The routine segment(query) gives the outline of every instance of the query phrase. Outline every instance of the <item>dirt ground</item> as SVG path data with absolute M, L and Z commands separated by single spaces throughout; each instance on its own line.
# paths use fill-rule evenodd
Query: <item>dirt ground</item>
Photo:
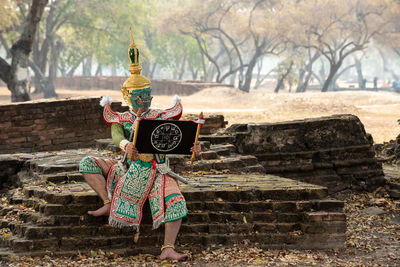
M 234 88 L 224 87 L 216 87 L 203 90 L 193 95 L 181 97 L 185 113 L 198 113 L 202 111 L 207 114 L 214 113 L 223 114 L 229 124 L 247 122 L 277 122 L 286 121 L 337 114 L 353 114 L 358 116 L 363 123 L 367 132 L 371 133 L 376 143 L 381 143 L 395 138 L 400 132 L 400 127 L 397 121 L 400 117 L 400 94 L 385 92 L 371 92 L 347 91 L 322 93 L 318 92 L 292 93 L 283 92 L 278 94 L 273 93 L 268 90 L 258 90 L 245 93 Z M 121 90 L 74 90 L 59 88 L 57 92 L 60 98 L 65 98 L 81 96 L 101 96 L 110 95 L 114 101 L 122 101 Z M 152 107 L 167 108 L 171 105 L 172 96 L 160 96 L 156 95 L 153 100 Z M 0 87 L 0 104 L 10 103 L 10 93 L 6 87 Z M 40 99 L 42 95 L 33 95 L 33 99 Z

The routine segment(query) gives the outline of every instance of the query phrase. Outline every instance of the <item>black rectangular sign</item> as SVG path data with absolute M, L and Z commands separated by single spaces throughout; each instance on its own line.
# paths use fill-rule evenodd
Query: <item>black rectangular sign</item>
M 139 129 L 137 137 L 136 146 L 139 153 L 164 154 L 191 154 L 190 148 L 194 145 L 197 127 L 197 123 L 190 121 L 157 120 L 142 120 L 139 124 Z

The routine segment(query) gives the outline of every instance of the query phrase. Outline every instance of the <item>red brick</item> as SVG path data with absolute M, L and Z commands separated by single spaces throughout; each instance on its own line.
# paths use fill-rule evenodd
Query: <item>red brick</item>
M 11 127 L 12 125 L 12 124 L 9 120 L 8 122 L 0 123 L 0 128 L 2 128 Z
M 35 124 L 44 124 L 44 125 L 48 122 L 44 119 L 36 119 L 34 120 Z
M 16 137 L 18 138 L 10 139 L 9 142 L 14 144 L 15 143 L 19 143 L 26 142 L 27 140 L 27 138 L 25 137 Z

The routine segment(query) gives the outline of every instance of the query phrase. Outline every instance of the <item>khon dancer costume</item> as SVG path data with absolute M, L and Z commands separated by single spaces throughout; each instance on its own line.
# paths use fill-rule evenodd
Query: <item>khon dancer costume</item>
M 149 200 L 153 221 L 153 228 L 157 228 L 164 222 L 170 222 L 178 220 L 186 216 L 188 212 L 186 207 L 186 203 L 176 180 L 166 175 L 170 171 L 167 158 L 163 155 L 139 154 L 128 161 L 129 169 L 125 170 L 122 163 L 114 159 L 105 159 L 89 156 L 82 159 L 78 172 L 103 175 L 107 180 L 106 187 L 111 204 L 109 218 L 109 225 L 116 227 L 132 226 L 138 231 L 142 219 L 144 203 Z M 111 126 L 112 137 L 114 144 L 125 150 L 130 135 L 138 120 L 146 119 L 179 120 L 182 114 L 182 107 L 180 99 L 176 95 L 174 106 L 167 110 L 155 109 L 149 109 L 139 116 L 131 109 L 123 113 L 114 112 L 111 108 L 111 100 L 107 97 L 102 99 L 101 103 L 104 107 L 103 116 L 106 123 Z M 145 102 L 151 102 L 151 94 L 150 81 L 140 74 L 141 70 L 139 63 L 139 52 L 135 45 L 132 36 L 132 42 L 129 49 L 129 55 L 131 62 L 129 70 L 131 74 L 122 86 L 122 93 L 125 101 L 131 107 L 135 105 L 133 97 L 136 92 L 140 92 L 140 96 L 136 96 L 140 103 Z

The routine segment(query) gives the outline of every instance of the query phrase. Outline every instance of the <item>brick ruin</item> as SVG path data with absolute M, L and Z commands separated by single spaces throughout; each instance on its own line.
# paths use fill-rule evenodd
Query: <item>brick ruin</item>
M 190 180 L 190 186 L 181 185 L 190 214 L 183 222 L 177 244 L 194 252 L 212 246 L 233 246 L 250 245 L 268 249 L 320 249 L 341 248 L 345 247 L 346 217 L 343 211 L 344 202 L 327 198 L 327 188 L 278 177 L 251 172 L 244 173 L 231 171 L 226 172 L 229 161 L 222 165 L 213 165 L 216 169 L 201 176 L 182 172 Z M 24 169 L 17 175 L 22 187 L 9 193 L 7 205 L 0 206 L 0 227 L 9 229 L 9 233 L 0 237 L 0 258 L 11 254 L 39 256 L 48 254 L 55 255 L 75 255 L 80 251 L 95 249 L 128 255 L 143 253 L 157 254 L 163 238 L 163 228 L 153 231 L 149 207 L 145 205 L 144 217 L 141 227 L 141 234 L 137 245 L 133 241 L 134 230 L 127 228 L 112 228 L 107 223 L 107 217 L 94 217 L 87 215 L 87 211 L 99 207 L 102 202 L 83 180 L 82 176 L 77 172 L 79 160 L 88 153 L 97 156 L 106 156 L 103 151 L 83 150 L 68 150 L 64 151 L 35 153 L 34 157 L 30 154 L 20 154 L 19 159 L 24 162 Z M 211 164 L 210 160 L 203 161 L 199 159 L 198 163 Z M 221 148 L 214 150 L 210 144 L 211 151 L 221 153 Z
M 6 105 L 0 105 L 0 113 L 2 117 L 0 124 L 0 154 L 23 152 L 58 150 L 69 148 L 76 148 L 94 145 L 96 139 L 105 138 L 110 136 L 109 130 L 102 117 L 102 108 L 99 104 L 99 97 L 91 98 L 79 98 L 50 101 L 32 101 L 21 103 L 17 103 Z M 114 110 L 121 110 L 121 102 L 111 104 Z
M 205 88 L 212 87 L 231 87 L 233 86 L 218 83 L 187 80 L 176 80 L 156 79 L 152 79 L 151 83 L 152 85 L 152 95 L 172 95 L 177 94 L 183 96 L 193 94 Z M 78 76 L 73 77 L 58 77 L 56 81 L 56 88 L 65 88 L 81 90 L 83 87 L 87 90 L 94 89 L 107 89 L 120 90 L 121 86 L 127 77 L 123 76 L 94 76 L 90 77 Z
M 57 77 L 55 87 L 58 88 L 64 88 L 80 90 L 83 88 L 86 90 L 97 89 L 120 90 L 121 86 L 127 77 L 123 76 L 93 76 L 89 77 L 81 76 L 76 76 L 72 77 Z M 232 85 L 192 80 L 176 80 L 156 79 L 152 79 L 152 95 L 172 95 L 176 94 L 184 96 L 193 94 L 205 88 L 212 87 L 233 87 Z M 6 84 L 0 80 L 0 86 L 6 87 Z
M 334 116 L 280 123 L 242 124 L 232 125 L 228 130 L 234 137 L 234 143 L 239 153 L 255 155 L 267 173 L 295 179 L 305 182 L 326 186 L 331 194 L 345 189 L 362 190 L 372 190 L 385 183 L 382 165 L 375 157 L 375 151 L 373 145 L 372 137 L 366 133 L 363 124 L 355 115 L 336 115 Z
M 207 117 L 200 138 L 202 152 L 193 165 L 186 156 L 171 156 L 170 162 L 173 170 L 189 178 L 192 186 L 181 186 L 191 214 L 184 221 L 178 242 L 193 250 L 200 249 L 215 244 L 226 246 L 251 244 L 263 248 L 285 248 L 308 249 L 341 248 L 345 247 L 346 221 L 343 202 L 329 198 L 330 193 L 346 189 L 372 189 L 382 183 L 382 167 L 375 159 L 371 139 L 366 133 L 360 121 L 355 116 L 343 115 L 300 121 L 269 124 L 237 124 L 221 132 L 226 123 L 222 116 Z M 85 155 L 114 156 L 118 149 L 111 143 L 109 130 L 103 121 L 98 98 L 38 102 L 0 106 L 0 111 L 6 112 L 12 117 L 1 126 L 0 180 L 5 187 L 12 184 L 18 188 L 7 193 L 7 205 L 0 207 L 1 227 L 9 229 L 10 234 L 0 238 L 0 257 L 5 257 L 11 253 L 20 254 L 42 255 L 49 252 L 61 255 L 74 255 L 79 250 L 98 248 L 125 254 L 146 253 L 156 253 L 162 238 L 162 230 L 151 231 L 150 216 L 145 216 L 138 245 L 133 243 L 133 232 L 129 229 L 116 229 L 108 226 L 105 218 L 94 218 L 87 215 L 87 210 L 100 206 L 100 200 L 84 181 L 82 175 L 77 172 L 80 159 Z M 121 103 L 113 103 L 115 109 L 121 109 Z

